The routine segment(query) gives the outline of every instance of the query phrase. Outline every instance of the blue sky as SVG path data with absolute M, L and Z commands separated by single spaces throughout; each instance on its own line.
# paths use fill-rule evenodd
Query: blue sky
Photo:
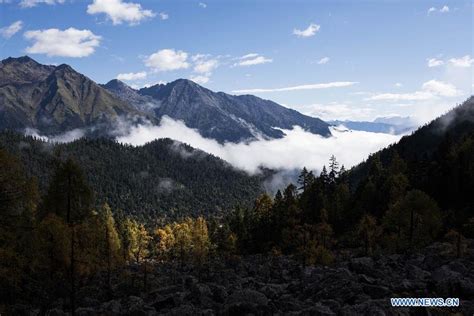
M 424 122 L 442 113 L 471 94 L 473 71 L 473 1 L 268 1 L 86 0 L 0 0 L 0 57 L 28 55 L 42 63 L 53 64 L 67 63 L 101 84 L 119 76 L 132 86 L 136 87 L 183 78 L 190 78 L 213 90 L 231 93 L 251 93 L 296 109 L 304 113 L 328 119 L 342 119 L 371 120 L 378 116 L 395 115 L 411 115 Z

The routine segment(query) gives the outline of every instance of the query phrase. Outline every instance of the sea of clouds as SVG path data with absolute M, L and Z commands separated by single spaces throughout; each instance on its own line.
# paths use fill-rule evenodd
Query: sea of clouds
M 335 155 L 339 162 L 348 168 L 362 162 L 369 155 L 399 140 L 403 135 L 396 135 L 347 130 L 341 127 L 331 127 L 332 137 L 324 137 L 307 132 L 297 126 L 290 130 L 283 130 L 286 136 L 280 139 L 261 139 L 248 142 L 221 144 L 214 140 L 202 137 L 198 131 L 188 127 L 181 121 L 177 121 L 167 117 L 163 117 L 159 126 L 149 124 L 132 126 L 127 129 L 127 134 L 116 138 L 120 142 L 139 146 L 158 138 L 170 138 L 185 143 L 221 158 L 225 160 L 235 167 L 246 171 L 252 174 L 258 173 L 261 167 L 265 167 L 280 170 L 293 170 L 305 167 L 312 170 L 321 170 L 322 166 L 327 164 L 330 156 Z

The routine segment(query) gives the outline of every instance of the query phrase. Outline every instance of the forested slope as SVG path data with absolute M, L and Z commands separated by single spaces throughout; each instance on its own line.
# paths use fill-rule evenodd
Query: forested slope
M 145 220 L 158 216 L 175 218 L 184 215 L 202 215 L 218 214 L 239 204 L 246 205 L 261 192 L 261 178 L 238 171 L 222 160 L 186 145 L 167 139 L 157 140 L 139 147 L 121 144 L 109 139 L 83 139 L 65 144 L 53 144 L 29 137 L 9 132 L 2 132 L 0 136 L 0 145 L 13 155 L 19 156 L 29 175 L 37 177 L 42 192 L 46 186 L 59 158 L 63 159 L 70 157 L 77 161 L 85 173 L 99 204 L 107 201 L 113 209 L 122 209 L 125 213 L 135 215 Z

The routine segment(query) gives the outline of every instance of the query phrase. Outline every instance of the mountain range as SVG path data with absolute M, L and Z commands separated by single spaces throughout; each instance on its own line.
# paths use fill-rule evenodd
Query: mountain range
M 51 135 L 66 132 L 75 129 L 85 129 L 88 134 L 104 136 L 111 131 L 118 120 L 125 120 L 136 123 L 147 121 L 157 125 L 163 116 L 182 121 L 189 127 L 198 130 L 201 135 L 222 142 L 234 142 L 247 141 L 259 138 L 267 139 L 281 138 L 285 135 L 282 129 L 289 129 L 297 125 L 312 133 L 330 137 L 329 124 L 317 118 L 307 116 L 273 102 L 249 95 L 234 96 L 221 92 L 216 93 L 186 79 L 181 79 L 165 84 L 160 84 L 136 90 L 117 80 L 113 80 L 102 86 L 65 64 L 57 66 L 42 65 L 29 57 L 25 56 L 18 58 L 8 58 L 0 62 L 0 129 L 23 130 L 27 128 L 36 129 L 40 134 Z
M 328 121 L 329 124 L 336 125 L 343 125 L 347 128 L 353 130 L 363 131 L 377 133 L 400 134 L 404 134 L 414 130 L 417 128 L 417 123 L 413 121 L 410 117 L 405 117 L 395 116 L 393 117 L 379 117 L 371 121 L 363 121 L 341 120 Z

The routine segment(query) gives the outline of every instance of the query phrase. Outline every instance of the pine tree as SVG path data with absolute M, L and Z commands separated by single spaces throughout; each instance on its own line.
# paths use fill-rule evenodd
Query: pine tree
M 339 172 L 339 164 L 337 161 L 335 156 L 333 154 L 330 158 L 329 169 L 329 180 L 331 183 L 335 183 L 337 176 L 338 178 Z
M 394 204 L 387 212 L 384 218 L 384 226 L 388 232 L 394 234 L 397 250 L 403 249 L 412 250 L 420 246 L 424 246 L 436 238 L 441 228 L 441 214 L 436 202 L 422 191 L 416 190 L 407 192 L 406 196 Z
M 319 244 L 320 245 L 327 249 L 330 245 L 332 239 L 333 233 L 332 227 L 328 224 L 328 215 L 326 209 L 322 209 L 321 212 L 320 219 L 320 223 L 317 224 L 315 229 L 318 242 Z
M 363 243 L 364 247 L 364 252 L 366 256 L 372 254 L 373 248 L 374 248 L 374 244 L 377 238 L 380 233 L 380 229 L 377 225 L 376 219 L 371 215 L 365 214 L 361 219 L 357 228 L 357 234 L 361 239 Z
M 111 289 L 111 275 L 113 270 L 120 262 L 120 250 L 121 246 L 119 236 L 116 227 L 114 218 L 111 209 L 108 204 L 104 204 L 99 210 L 98 214 L 99 224 L 98 228 L 99 236 L 98 240 L 100 249 L 100 262 L 105 264 L 107 273 L 107 287 L 110 294 Z
M 64 219 L 69 227 L 70 233 L 70 259 L 69 271 L 71 288 L 70 295 L 71 313 L 75 314 L 76 276 L 76 226 L 82 223 L 91 214 L 93 199 L 92 191 L 86 182 L 85 177 L 80 167 L 73 160 L 69 159 L 64 162 L 59 164 L 52 178 L 46 195 L 43 200 L 42 210 L 42 214 L 53 213 Z
M 17 290 L 20 290 L 21 280 L 26 278 L 24 271 L 32 268 L 35 260 L 35 255 L 33 245 L 35 241 L 34 235 L 36 206 L 39 200 L 37 184 L 36 180 L 27 177 L 22 165 L 15 157 L 0 148 L 0 290 L 0 296 L 5 300 L 15 298 Z

